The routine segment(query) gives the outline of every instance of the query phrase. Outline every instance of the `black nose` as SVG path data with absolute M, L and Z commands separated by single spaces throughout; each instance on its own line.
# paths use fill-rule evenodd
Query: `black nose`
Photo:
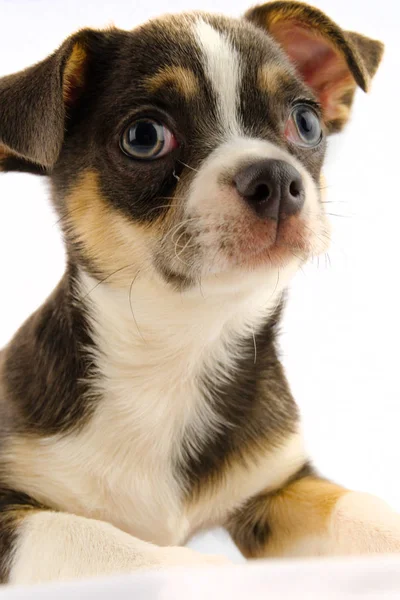
M 281 160 L 265 159 L 245 167 L 237 173 L 233 180 L 238 192 L 261 218 L 269 218 L 278 220 L 278 218 L 296 214 L 303 208 L 305 198 L 304 187 L 300 173 L 290 164 Z

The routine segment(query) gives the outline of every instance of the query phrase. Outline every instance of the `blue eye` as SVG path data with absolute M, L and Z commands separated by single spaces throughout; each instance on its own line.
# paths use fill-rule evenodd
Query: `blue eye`
M 300 104 L 293 108 L 285 129 L 285 135 L 287 139 L 298 146 L 309 147 L 314 147 L 318 145 L 322 138 L 322 129 L 319 117 L 315 111 L 309 106 L 304 104 Z
M 121 139 L 121 149 L 128 155 L 133 158 L 141 160 L 153 160 L 164 156 L 173 150 L 178 145 L 175 137 L 171 131 L 163 124 L 153 119 L 141 118 L 130 125 L 124 132 Z

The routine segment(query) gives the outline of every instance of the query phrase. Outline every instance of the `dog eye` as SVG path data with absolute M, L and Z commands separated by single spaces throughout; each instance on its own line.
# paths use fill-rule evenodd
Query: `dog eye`
M 304 105 L 297 105 L 292 111 L 285 128 L 285 137 L 291 142 L 299 146 L 308 147 L 314 147 L 318 145 L 322 138 L 322 129 L 319 117 L 315 111 L 310 106 Z
M 136 159 L 147 160 L 151 160 L 159 158 L 166 155 L 178 146 L 176 139 L 172 132 L 163 124 L 153 119 L 141 118 L 130 125 L 123 134 L 121 140 L 121 147 L 125 154 Z

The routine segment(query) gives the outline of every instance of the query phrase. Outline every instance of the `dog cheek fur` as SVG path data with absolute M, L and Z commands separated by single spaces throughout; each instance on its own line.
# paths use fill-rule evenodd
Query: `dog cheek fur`
M 65 214 L 62 223 L 70 253 L 74 255 L 100 279 L 106 279 L 109 285 L 128 285 L 140 270 L 149 268 L 151 264 L 151 258 L 150 249 L 157 234 L 158 223 L 144 224 L 131 220 L 115 208 L 101 193 L 98 173 L 94 170 L 87 170 L 81 173 L 75 186 L 68 191 L 65 197 Z

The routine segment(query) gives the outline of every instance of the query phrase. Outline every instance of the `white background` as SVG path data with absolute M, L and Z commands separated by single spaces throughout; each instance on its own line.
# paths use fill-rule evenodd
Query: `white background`
M 351 123 L 344 134 L 331 140 L 326 171 L 328 187 L 328 212 L 332 213 L 333 240 L 328 259 L 323 256 L 299 273 L 292 285 L 289 302 L 282 328 L 282 350 L 289 380 L 302 413 L 308 447 L 317 467 L 326 475 L 348 486 L 372 492 L 384 497 L 400 511 L 400 484 L 398 480 L 400 456 L 400 417 L 399 362 L 400 316 L 399 267 L 400 175 L 399 150 L 400 5 L 397 0 L 313 0 L 316 4 L 343 26 L 383 40 L 386 45 L 386 56 L 369 95 L 358 94 Z M 62 274 L 64 258 L 55 216 L 50 209 L 44 180 L 29 175 L 9 174 L 0 176 L 0 346 L 6 343 L 18 326 L 46 297 Z M 0 0 L 0 76 L 22 68 L 45 57 L 70 33 L 83 26 L 101 27 L 111 23 L 126 29 L 160 13 L 192 9 L 203 9 L 239 16 L 249 5 L 244 1 L 213 0 L 127 1 L 100 2 L 93 0 L 71 0 L 64 2 L 53 0 Z M 221 544 L 221 537 L 209 538 L 208 545 Z

